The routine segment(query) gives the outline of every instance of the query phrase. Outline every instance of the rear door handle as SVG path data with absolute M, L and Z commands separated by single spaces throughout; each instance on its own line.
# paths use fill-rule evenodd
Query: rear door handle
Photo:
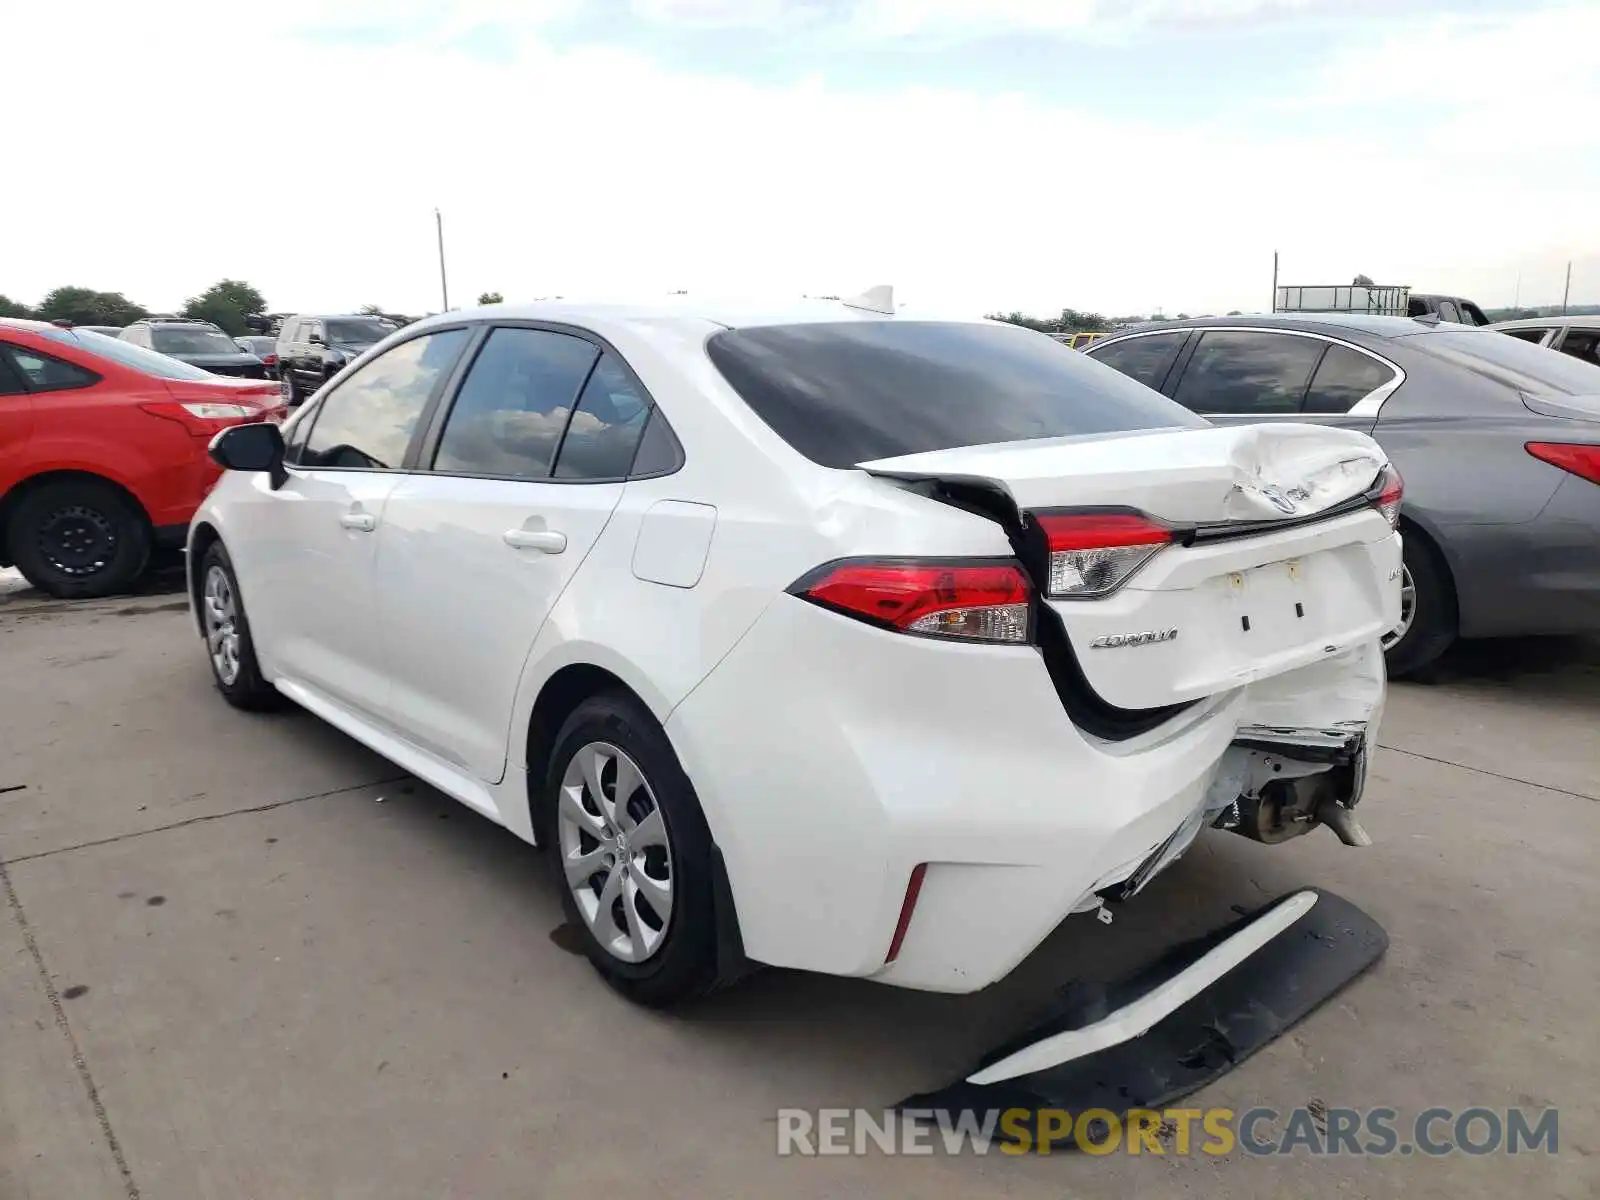
M 505 531 L 503 539 L 507 545 L 517 549 L 537 550 L 551 554 L 560 554 L 565 550 L 567 543 L 565 535 L 557 531 L 516 528 Z
M 342 527 L 353 531 L 370 532 L 376 528 L 377 520 L 374 515 L 362 512 L 350 512 L 340 516 L 339 521 Z

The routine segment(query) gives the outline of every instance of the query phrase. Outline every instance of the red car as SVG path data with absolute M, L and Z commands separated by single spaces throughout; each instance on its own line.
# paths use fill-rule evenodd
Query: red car
M 33 321 L 0 318 L 0 566 L 16 566 L 35 587 L 61 597 L 103 596 L 124 589 L 143 573 L 154 549 L 182 547 L 190 517 L 221 474 L 205 453 L 214 434 L 231 425 L 284 417 L 276 382 L 220 377 L 153 351 L 95 333 Z

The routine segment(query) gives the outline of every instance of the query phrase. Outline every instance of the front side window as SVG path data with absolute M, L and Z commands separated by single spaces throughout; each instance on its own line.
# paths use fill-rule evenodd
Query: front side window
M 1187 331 L 1180 331 L 1132 337 L 1088 350 L 1092 357 L 1149 387 L 1159 390 L 1188 335 Z
M 422 414 L 434 392 L 448 374 L 468 337 L 466 330 L 455 329 L 420 336 L 397 345 L 361 367 L 323 398 L 299 458 L 301 466 L 353 469 L 399 469 Z
M 706 344 L 712 362 L 752 411 L 797 451 L 820 465 L 838 468 L 925 451 L 1035 439 L 1207 424 L 1147 387 L 1043 335 L 1009 325 L 891 319 L 817 323 L 732 329 L 716 333 Z
M 1299 413 L 1308 383 L 1326 344 L 1317 339 L 1263 331 L 1218 331 L 1205 333 L 1184 371 L 1173 398 L 1196 413 L 1245 414 Z
M 531 479 L 547 479 L 570 416 L 600 351 L 586 339 L 546 330 L 503 327 L 492 330 L 459 388 L 438 445 L 433 466 L 434 471 Z
M 555 477 L 565 479 L 618 479 L 628 476 L 651 409 L 649 405 L 615 357 L 605 353 L 594 368 L 570 420 L 556 460 Z
M 1501 330 L 1500 332 L 1512 337 L 1538 345 L 1542 345 L 1550 330 L 1549 328 L 1518 328 Z
M 60 359 L 24 347 L 12 345 L 5 348 L 15 369 L 23 378 L 29 391 L 36 393 L 69 390 L 91 386 L 100 379 L 92 372 Z
M 1303 410 L 1308 413 L 1336 414 L 1348 412 L 1359 401 L 1395 378 L 1395 371 L 1384 363 L 1370 356 L 1337 344 L 1331 344 L 1319 364 L 1305 399 Z
M 1452 301 L 1444 300 L 1439 303 L 1437 314 L 1441 321 L 1456 323 L 1462 323 L 1460 315 Z

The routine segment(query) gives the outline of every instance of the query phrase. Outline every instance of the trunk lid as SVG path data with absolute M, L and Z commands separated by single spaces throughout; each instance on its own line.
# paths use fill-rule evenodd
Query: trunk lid
M 881 477 L 1002 492 L 1016 507 L 1012 538 L 1042 591 L 1050 577 L 1049 552 L 1035 515 L 1067 509 L 1135 509 L 1174 528 L 1174 541 L 1154 554 L 1115 590 L 1098 598 L 1044 598 L 1043 612 L 1058 619 L 1064 638 L 1041 637 L 1041 644 L 1055 672 L 1082 676 L 1097 702 L 1129 715 L 1179 705 L 1301 667 L 1380 636 L 1399 622 L 1400 545 L 1386 517 L 1365 501 L 1388 462 L 1371 438 L 1352 430 L 1296 424 L 1117 433 L 956 448 L 864 463 L 859 468 Z

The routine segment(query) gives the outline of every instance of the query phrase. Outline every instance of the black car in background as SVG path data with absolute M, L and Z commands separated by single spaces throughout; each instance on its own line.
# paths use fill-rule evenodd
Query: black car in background
M 139 320 L 121 331 L 120 339 L 175 358 L 214 374 L 255 379 L 272 378 L 260 356 L 240 349 L 220 327 L 209 322 L 182 318 L 158 318 Z
M 399 327 L 385 318 L 368 315 L 301 315 L 285 317 L 277 339 L 277 368 L 285 402 L 291 406 L 298 405 L 347 364 Z

